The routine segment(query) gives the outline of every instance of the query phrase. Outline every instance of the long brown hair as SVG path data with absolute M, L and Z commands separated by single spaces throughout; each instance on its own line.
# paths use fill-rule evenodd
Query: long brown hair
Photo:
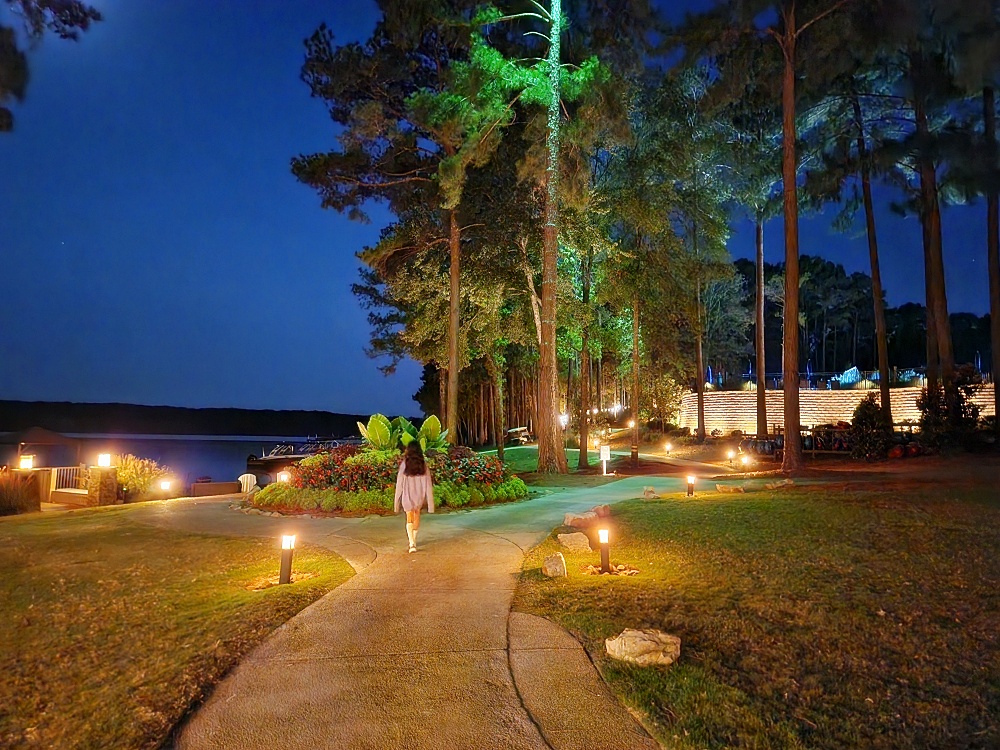
M 423 453 L 418 441 L 414 440 L 407 445 L 404 454 L 404 459 L 405 465 L 404 474 L 411 476 L 418 476 L 426 473 L 426 465 Z

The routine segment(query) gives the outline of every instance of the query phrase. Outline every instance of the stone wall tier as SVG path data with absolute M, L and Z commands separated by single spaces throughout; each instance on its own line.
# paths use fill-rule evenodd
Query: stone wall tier
M 736 391 L 710 391 L 705 393 L 705 418 L 707 431 L 721 430 L 726 436 L 736 429 L 751 434 L 756 432 L 757 392 L 750 390 Z M 801 426 L 810 428 L 816 425 L 851 421 L 858 403 L 871 391 L 859 390 L 803 390 L 799 392 Z M 916 404 L 921 388 L 894 388 L 890 390 L 893 422 L 918 422 L 920 415 Z M 779 390 L 768 390 L 765 395 L 769 429 L 784 428 L 784 393 Z M 683 397 L 678 426 L 689 428 L 693 433 L 697 428 L 697 394 L 689 393 Z M 979 406 L 981 416 L 994 415 L 994 384 L 987 384 L 974 396 L 974 402 Z

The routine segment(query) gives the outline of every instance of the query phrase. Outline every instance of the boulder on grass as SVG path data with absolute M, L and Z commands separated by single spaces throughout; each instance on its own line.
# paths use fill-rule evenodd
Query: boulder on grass
M 578 528 L 587 528 L 598 521 L 598 514 L 592 511 L 588 511 L 580 514 L 566 513 L 564 517 L 563 525 Z
M 606 518 L 611 516 L 611 508 L 609 504 L 605 504 L 594 506 L 590 511 L 594 513 L 600 518 Z
M 732 485 L 716 484 L 716 490 L 722 493 L 745 493 L 745 489 L 744 486 L 738 485 Z
M 564 556 L 560 553 L 556 553 L 546 557 L 542 566 L 542 573 L 548 577 L 562 577 L 567 576 L 567 570 Z
M 653 486 L 645 486 L 643 492 L 643 499 L 654 499 L 658 497 L 658 496 Z
M 571 551 L 578 552 L 583 552 L 591 550 L 589 538 L 583 532 L 576 532 L 567 534 L 558 534 L 557 539 L 560 544 Z
M 644 666 L 651 665 L 670 665 L 679 658 L 681 641 L 679 637 L 650 629 L 644 630 L 626 629 L 616 637 L 606 639 L 606 651 L 610 657 Z

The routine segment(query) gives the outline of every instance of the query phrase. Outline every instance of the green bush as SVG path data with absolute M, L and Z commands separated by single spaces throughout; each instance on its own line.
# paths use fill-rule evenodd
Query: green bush
M 882 460 L 886 458 L 892 443 L 892 425 L 881 408 L 878 392 L 871 392 L 859 403 L 855 410 L 850 431 L 851 450 L 854 457 L 870 461 Z
M 979 409 L 972 398 L 981 387 L 981 377 L 974 367 L 966 364 L 956 369 L 954 378 L 955 390 L 953 398 L 949 399 L 940 383 L 924 388 L 916 401 L 921 413 L 919 422 L 921 430 L 920 441 L 926 445 L 937 448 L 959 446 L 968 447 L 975 442 L 975 434 L 979 416 Z
M 40 510 L 40 504 L 35 474 L 31 473 L 22 475 L 11 471 L 0 470 L 0 516 L 11 515 Z

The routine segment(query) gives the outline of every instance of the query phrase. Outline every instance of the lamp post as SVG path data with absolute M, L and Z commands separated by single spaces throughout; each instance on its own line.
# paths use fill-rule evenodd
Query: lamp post
M 602 463 L 602 474 L 606 476 L 607 474 L 607 465 L 610 460 L 610 445 L 605 444 L 600 446 L 600 459 Z
M 292 562 L 295 540 L 295 535 L 282 535 L 282 548 L 280 562 L 279 584 L 290 584 Z
M 665 452 L 667 456 L 669 456 L 672 449 L 672 446 L 670 442 L 665 443 Z
M 696 481 L 696 477 L 690 474 L 687 478 L 687 496 L 690 497 L 694 496 L 694 486 Z
M 610 573 L 609 550 L 609 529 L 601 529 L 598 531 L 601 562 L 601 573 Z
M 728 456 L 729 464 L 732 468 L 735 456 L 735 452 L 733 450 L 729 450 L 727 456 Z

